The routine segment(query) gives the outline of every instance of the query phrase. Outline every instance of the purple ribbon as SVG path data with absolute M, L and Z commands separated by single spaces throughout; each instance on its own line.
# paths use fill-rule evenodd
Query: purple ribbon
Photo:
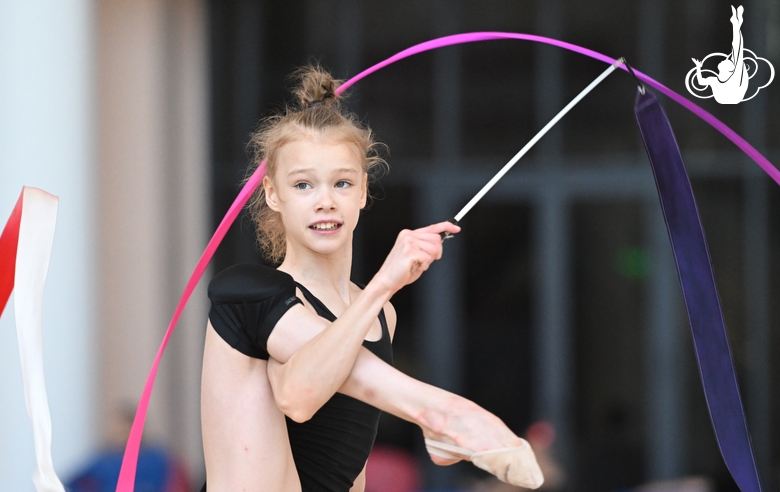
M 707 245 L 688 176 L 670 124 L 657 98 L 649 92 L 636 94 L 635 114 L 654 175 L 665 221 L 669 235 L 690 324 L 701 379 L 711 419 L 721 453 L 732 476 L 742 492 L 760 492 L 761 488 L 741 400 L 735 371 Z

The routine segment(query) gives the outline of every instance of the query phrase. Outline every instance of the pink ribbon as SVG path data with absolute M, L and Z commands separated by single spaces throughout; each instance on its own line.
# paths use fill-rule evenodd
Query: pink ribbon
M 197 264 L 173 316 L 154 361 L 140 400 L 139 405 L 127 443 L 116 492 L 133 492 L 139 450 L 147 409 L 160 359 L 182 311 L 215 251 L 229 228 L 253 192 L 262 181 L 265 174 L 265 161 L 263 161 L 244 186 L 226 214 Z M 517 33 L 493 32 L 476 32 L 447 36 L 424 42 L 409 48 L 361 72 L 344 83 L 335 91 L 338 96 L 355 83 L 378 70 L 395 62 L 419 53 L 453 45 L 482 41 L 504 39 L 512 39 L 543 43 L 566 49 L 611 64 L 616 63 L 615 59 L 586 48 L 569 43 L 542 36 Z M 731 140 L 764 170 L 776 183 L 780 186 L 780 172 L 759 152 L 735 132 L 708 112 L 640 71 L 634 70 L 638 78 L 666 95 L 701 118 Z
M 510 39 L 523 40 L 547 44 L 565 49 L 611 64 L 616 63 L 616 59 L 577 45 L 542 36 L 527 34 L 499 32 L 474 32 L 447 36 L 424 42 L 404 50 L 389 58 L 361 72 L 341 85 L 336 92 L 339 94 L 358 81 L 380 69 L 395 62 L 419 53 L 453 45 L 489 40 Z M 724 135 L 741 149 L 765 171 L 776 183 L 780 186 L 780 171 L 773 166 L 770 161 L 734 131 L 711 114 L 697 105 L 640 71 L 634 70 L 638 78 L 661 92 L 695 114 Z M 620 66 L 622 70 L 627 71 L 626 66 Z

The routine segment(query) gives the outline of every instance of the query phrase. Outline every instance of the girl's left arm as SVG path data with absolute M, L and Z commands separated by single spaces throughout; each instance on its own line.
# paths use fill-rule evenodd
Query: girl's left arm
M 456 233 L 461 229 L 447 221 L 420 229 L 402 231 L 383 265 L 361 293 L 333 323 L 329 323 L 302 306 L 295 306 L 279 319 L 268 339 L 267 349 L 272 358 L 280 363 L 269 363 L 268 372 L 277 405 L 289 417 L 297 422 L 306 421 L 338 391 L 347 379 L 361 350 L 363 340 L 382 308 L 386 306 L 394 293 L 404 286 L 415 281 L 442 253 L 441 232 Z

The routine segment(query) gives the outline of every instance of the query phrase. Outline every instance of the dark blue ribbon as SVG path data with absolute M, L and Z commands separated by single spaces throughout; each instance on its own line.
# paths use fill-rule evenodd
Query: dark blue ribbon
M 710 415 L 721 454 L 732 476 L 742 492 L 760 492 L 761 488 L 755 463 L 726 330 L 704 233 L 686 170 L 670 124 L 658 100 L 648 91 L 636 95 L 635 114 L 654 175 L 665 220 L 671 243 L 690 323 L 701 378 Z

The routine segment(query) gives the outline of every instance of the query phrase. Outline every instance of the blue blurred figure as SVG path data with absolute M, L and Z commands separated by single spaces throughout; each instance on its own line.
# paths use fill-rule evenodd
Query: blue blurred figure
M 183 468 L 161 448 L 147 447 L 140 450 L 135 485 L 135 492 L 190 492 L 188 480 Z M 67 492 L 114 492 L 116 488 L 124 450 L 112 450 L 100 453 L 87 467 L 66 485 Z

